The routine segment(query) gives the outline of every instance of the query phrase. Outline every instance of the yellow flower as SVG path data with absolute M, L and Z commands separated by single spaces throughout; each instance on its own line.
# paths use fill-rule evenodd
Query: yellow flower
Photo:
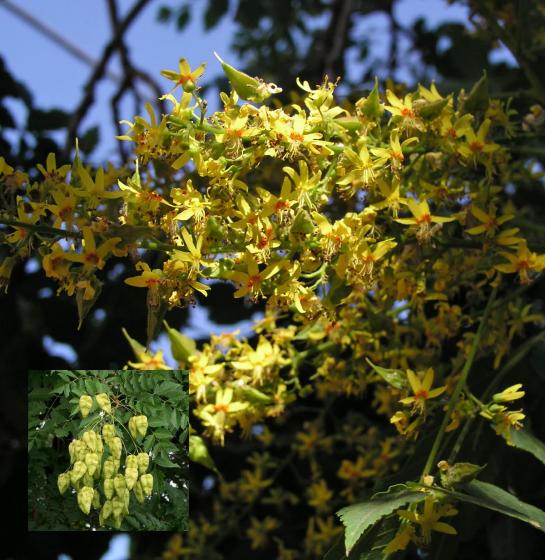
M 465 230 L 471 235 L 478 235 L 483 233 L 488 237 L 495 237 L 495 234 L 500 225 L 514 218 L 513 214 L 506 214 L 496 218 L 496 209 L 492 207 L 489 214 L 485 212 L 473 204 L 470 209 L 471 213 L 482 223 L 479 225 Z
M 459 512 L 450 504 L 436 504 L 433 496 L 426 496 L 424 503 L 423 512 L 404 510 L 398 510 L 397 514 L 401 517 L 419 525 L 424 544 L 429 544 L 431 540 L 431 531 L 435 531 L 447 534 L 453 535 L 457 534 L 456 529 L 447 523 L 438 520 L 442 517 L 454 516 Z
M 530 274 L 540 272 L 545 268 L 545 255 L 537 255 L 536 253 L 529 251 L 525 241 L 518 244 L 518 250 L 516 254 L 501 252 L 499 254 L 509 260 L 509 263 L 496 265 L 495 269 L 504 273 L 518 273 L 521 284 L 527 284 L 531 282 Z
M 417 201 L 411 198 L 406 199 L 406 203 L 414 217 L 410 218 L 396 218 L 395 221 L 402 224 L 416 226 L 416 235 L 419 240 L 427 241 L 433 235 L 433 231 L 431 227 L 431 223 L 441 224 L 454 221 L 456 217 L 450 217 L 436 216 L 432 215 L 427 201 L 425 200 Z
M 486 139 L 491 123 L 490 119 L 484 119 L 476 135 L 471 127 L 468 127 L 465 132 L 466 141 L 458 146 L 458 152 L 465 158 L 475 160 L 483 154 L 487 154 L 496 151 L 501 147 L 498 144 L 487 142 Z
M 347 148 L 343 151 L 343 155 L 352 165 L 350 171 L 339 180 L 337 180 L 337 185 L 341 187 L 348 186 L 340 190 L 348 196 L 352 196 L 359 187 L 368 188 L 374 184 L 375 180 L 375 169 L 381 165 L 377 161 L 371 160 L 369 151 L 364 143 L 357 154 L 352 148 Z
M 250 520 L 250 526 L 246 531 L 246 535 L 251 539 L 251 548 L 254 550 L 266 547 L 269 541 L 269 533 L 280 527 L 280 522 L 275 518 L 267 516 L 262 520 L 260 521 L 253 517 Z
M 331 509 L 331 505 L 330 503 L 334 493 L 328 488 L 327 483 L 324 479 L 321 479 L 317 482 L 312 484 L 307 488 L 308 504 L 319 512 L 325 513 Z
M 364 457 L 359 456 L 355 462 L 348 460 L 343 460 L 337 474 L 339 478 L 350 481 L 363 479 L 372 477 L 376 474 L 376 470 L 372 468 L 365 468 L 367 461 Z
M 395 128 L 390 135 L 390 146 L 387 148 L 372 148 L 371 153 L 377 157 L 375 163 L 377 167 L 384 166 L 388 164 L 393 172 L 397 171 L 402 167 L 405 157 L 403 153 L 403 147 L 419 142 L 416 137 L 407 138 L 401 144 L 399 140 L 399 131 Z
M 432 368 L 428 368 L 422 377 L 409 369 L 407 371 L 407 375 L 411 388 L 413 392 L 413 396 L 404 398 L 399 401 L 403 404 L 412 404 L 415 411 L 424 412 L 427 400 L 434 398 L 440 395 L 446 390 L 446 386 L 440 387 L 435 389 L 431 389 L 434 378 L 434 372 Z
M 248 407 L 248 403 L 232 401 L 233 397 L 233 389 L 229 387 L 217 391 L 214 404 L 209 404 L 203 407 L 198 413 L 208 431 L 212 433 L 213 438 L 218 441 L 223 445 L 224 441 L 225 432 L 230 430 L 234 426 L 235 420 L 231 415 L 241 411 Z
M 522 387 L 522 384 L 516 384 L 511 386 L 504 390 L 500 393 L 495 394 L 493 397 L 493 401 L 496 403 L 506 402 L 516 400 L 522 398 L 526 392 L 518 390 Z
M 401 527 L 394 537 L 383 550 L 384 556 L 392 554 L 397 551 L 405 550 L 414 536 L 415 532 L 413 525 L 407 524 Z
M 47 157 L 46 164 L 46 169 L 41 164 L 37 164 L 37 169 L 41 172 L 45 179 L 50 181 L 53 183 L 60 183 L 64 178 L 68 172 L 70 170 L 71 166 L 67 164 L 57 168 L 56 157 L 54 153 L 49 153 Z
M 180 86 L 184 89 L 185 92 L 190 92 L 195 89 L 197 80 L 204 72 L 205 68 L 205 64 L 199 65 L 196 69 L 192 71 L 186 59 L 183 58 L 179 60 L 179 71 L 177 72 L 169 70 L 165 70 L 161 71 L 161 75 L 170 80 L 175 82 L 175 85 L 169 93 L 170 93 Z
M 95 180 L 93 180 L 90 174 L 85 168 L 81 167 L 79 170 L 79 177 L 83 189 L 75 191 L 78 196 L 88 199 L 88 206 L 90 209 L 94 209 L 102 199 L 113 199 L 123 197 L 123 192 L 119 191 L 109 191 L 105 190 L 104 171 L 102 167 L 99 167 L 96 173 Z
M 256 298 L 262 294 L 262 283 L 273 276 L 281 270 L 282 266 L 279 262 L 273 263 L 267 266 L 264 270 L 260 271 L 257 263 L 254 257 L 246 255 L 246 259 L 247 272 L 235 271 L 230 274 L 230 278 L 240 285 L 239 289 L 234 294 L 234 298 L 239 298 L 249 294 L 252 298 Z
M 158 269 L 151 270 L 148 264 L 143 261 L 141 261 L 136 264 L 136 270 L 142 270 L 142 275 L 130 277 L 125 279 L 125 283 L 131 286 L 136 287 L 152 288 L 158 286 L 164 278 L 164 274 L 162 270 Z
M 123 239 L 119 237 L 110 238 L 106 240 L 97 248 L 92 230 L 88 227 L 83 227 L 83 238 L 84 236 L 83 251 L 80 253 L 65 253 L 64 258 L 69 261 L 83 263 L 83 272 L 90 272 L 95 268 L 102 269 L 105 264 L 105 258 L 112 250 L 115 245 Z

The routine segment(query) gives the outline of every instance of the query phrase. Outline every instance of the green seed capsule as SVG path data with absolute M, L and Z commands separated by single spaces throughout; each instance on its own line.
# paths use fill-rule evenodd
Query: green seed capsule
M 111 405 L 110 400 L 107 394 L 103 393 L 96 395 L 96 400 L 99 406 L 102 410 L 108 414 L 111 414 Z
M 77 493 L 77 498 L 78 504 L 80 508 L 85 514 L 89 514 L 90 510 L 93 500 L 95 492 L 93 488 L 88 487 L 84 487 Z
M 70 484 L 70 474 L 66 473 L 61 473 L 58 477 L 57 483 L 59 491 L 61 495 L 65 493 L 68 488 Z
M 92 397 L 91 397 L 87 395 L 82 395 L 79 400 L 79 405 L 80 411 L 83 417 L 87 417 L 92 407 L 93 401 Z
M 104 493 L 107 499 L 111 499 L 113 497 L 114 493 L 114 482 L 112 478 L 106 478 L 103 483 Z

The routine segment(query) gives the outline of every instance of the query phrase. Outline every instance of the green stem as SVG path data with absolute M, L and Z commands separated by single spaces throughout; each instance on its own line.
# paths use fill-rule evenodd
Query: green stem
M 491 310 L 492 304 L 496 296 L 498 288 L 494 286 L 488 301 L 476 334 L 471 347 L 469 355 L 465 363 L 457 383 L 449 401 L 447 410 L 435 439 L 431 450 L 422 473 L 422 478 L 429 475 L 435 462 L 438 451 L 445 433 L 446 427 L 463 388 L 466 384 L 468 376 L 475 358 L 485 325 Z
M 39 233 L 55 235 L 61 237 L 83 238 L 82 233 L 65 230 L 44 225 L 27 223 L 2 217 L 0 217 L 0 224 L 18 228 L 23 228 L 36 233 Z

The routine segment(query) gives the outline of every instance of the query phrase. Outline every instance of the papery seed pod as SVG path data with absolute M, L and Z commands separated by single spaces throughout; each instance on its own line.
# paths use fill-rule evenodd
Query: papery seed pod
M 126 483 L 125 478 L 122 474 L 117 474 L 113 480 L 116 494 L 121 497 L 123 493 L 126 488 Z
M 116 437 L 116 432 L 115 428 L 113 424 L 104 424 L 102 428 L 102 434 L 106 442 L 110 439 Z
M 112 513 L 112 503 L 109 499 L 105 501 L 101 511 L 104 520 L 108 519 Z
M 129 514 L 129 510 L 128 508 L 130 500 L 130 493 L 128 489 L 125 489 L 122 497 L 124 505 L 123 513 L 127 515 Z
M 138 437 L 138 430 L 135 422 L 136 418 L 134 415 L 133 417 L 131 417 L 128 424 L 129 431 L 134 440 Z
M 97 436 L 95 432 L 91 430 L 89 430 L 84 433 L 82 437 L 83 441 L 89 450 L 94 453 L 96 450 L 96 442 Z
M 87 417 L 92 407 L 93 401 L 92 397 L 91 397 L 87 395 L 82 395 L 79 400 L 79 405 L 80 411 L 83 417 Z
M 114 493 L 114 482 L 112 478 L 106 478 L 103 483 L 104 493 L 107 499 L 111 499 L 113 497 Z
M 135 424 L 138 431 L 138 433 L 141 437 L 145 437 L 147 431 L 148 425 L 148 420 L 146 416 L 144 415 L 140 415 L 142 416 L 137 416 L 135 419 Z
M 145 497 L 144 494 L 140 480 L 138 480 L 135 484 L 133 490 L 136 498 L 139 503 L 143 503 L 145 501 Z
M 151 496 L 153 488 L 153 475 L 148 473 L 148 474 L 141 475 L 140 480 L 144 494 L 147 496 Z
M 95 492 L 93 488 L 88 487 L 84 487 L 80 489 L 77 495 L 77 501 L 80 508 L 85 514 L 89 514 L 94 495 Z
M 114 460 L 111 458 L 107 458 L 109 459 L 106 459 L 103 465 L 103 475 L 105 479 L 113 478 L 114 475 L 116 471 L 114 463 Z
M 81 440 L 77 440 L 75 446 L 75 452 L 76 460 L 84 462 L 85 458 L 85 456 L 88 451 L 87 445 Z
M 72 465 L 77 459 L 76 454 L 79 440 L 75 439 L 69 444 L 68 450 L 69 448 L 70 462 Z
M 112 458 L 112 460 L 116 474 L 119 470 L 120 466 L 120 460 L 118 459 Z
M 85 473 L 83 477 L 81 478 L 81 482 L 83 486 L 87 486 L 92 487 L 94 486 L 94 482 L 93 478 L 89 473 Z
M 70 473 L 70 479 L 73 485 L 80 479 L 81 479 L 86 472 L 87 468 L 84 462 L 80 461 L 76 461 Z
M 113 515 L 111 519 L 111 522 L 114 528 L 116 529 L 120 529 L 122 521 L 122 519 L 123 519 L 121 515 L 119 516 Z
M 111 405 L 110 400 L 107 394 L 103 393 L 96 395 L 96 400 L 99 406 L 102 410 L 108 414 L 111 414 Z
M 104 449 L 103 440 L 102 442 L 102 437 L 97 432 L 96 437 L 96 443 L 95 450 L 99 457 L 102 456 Z
M 70 484 L 70 474 L 66 473 L 61 473 L 58 477 L 57 482 L 58 488 L 61 495 L 65 493 L 65 492 L 68 488 Z
M 114 516 L 120 518 L 124 508 L 124 503 L 123 499 L 117 496 L 116 496 L 111 499 L 112 508 L 112 512 Z
M 149 466 L 149 457 L 147 453 L 139 453 L 137 457 L 137 461 L 139 473 L 140 475 L 145 474 Z
M 137 456 L 132 454 L 126 456 L 125 465 L 126 468 L 137 468 L 138 464 Z
M 92 476 L 94 474 L 98 467 L 99 462 L 99 458 L 98 454 L 94 453 L 87 453 L 85 457 L 85 463 L 87 467 L 87 473 Z
M 99 492 L 95 490 L 92 503 L 92 507 L 95 509 L 99 509 L 101 506 Z
M 134 486 L 138 478 L 138 471 L 136 467 L 126 467 L 125 471 L 125 475 L 126 485 L 129 490 L 131 490 Z
M 110 449 L 111 455 L 116 459 L 120 459 L 122 451 L 122 442 L 120 438 L 118 437 L 113 437 L 108 443 L 108 445 Z

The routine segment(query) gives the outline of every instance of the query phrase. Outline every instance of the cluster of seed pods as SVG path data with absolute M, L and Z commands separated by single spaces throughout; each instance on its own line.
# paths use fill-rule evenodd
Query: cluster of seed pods
M 99 524 L 103 526 L 108 524 L 119 530 L 125 516 L 129 514 L 131 491 L 138 502 L 143 503 L 147 497 L 152 496 L 153 486 L 153 475 L 147 472 L 149 467 L 149 457 L 147 453 L 127 454 L 122 466 L 123 440 L 118 436 L 114 423 L 103 423 L 101 434 L 93 429 L 85 431 L 79 439 L 74 439 L 69 446 L 70 462 L 71 468 L 58 476 L 57 483 L 59 491 L 63 495 L 71 486 L 77 497 L 77 503 L 84 514 L 89 515 L 92 508 L 99 511 Z M 132 416 L 128 424 L 129 430 L 134 439 L 145 436 L 148 425 L 147 416 Z M 82 395 L 79 403 L 82 416 L 87 417 L 94 401 L 89 395 Z M 108 396 L 103 393 L 95 396 L 98 405 L 106 414 L 111 414 L 111 404 Z

